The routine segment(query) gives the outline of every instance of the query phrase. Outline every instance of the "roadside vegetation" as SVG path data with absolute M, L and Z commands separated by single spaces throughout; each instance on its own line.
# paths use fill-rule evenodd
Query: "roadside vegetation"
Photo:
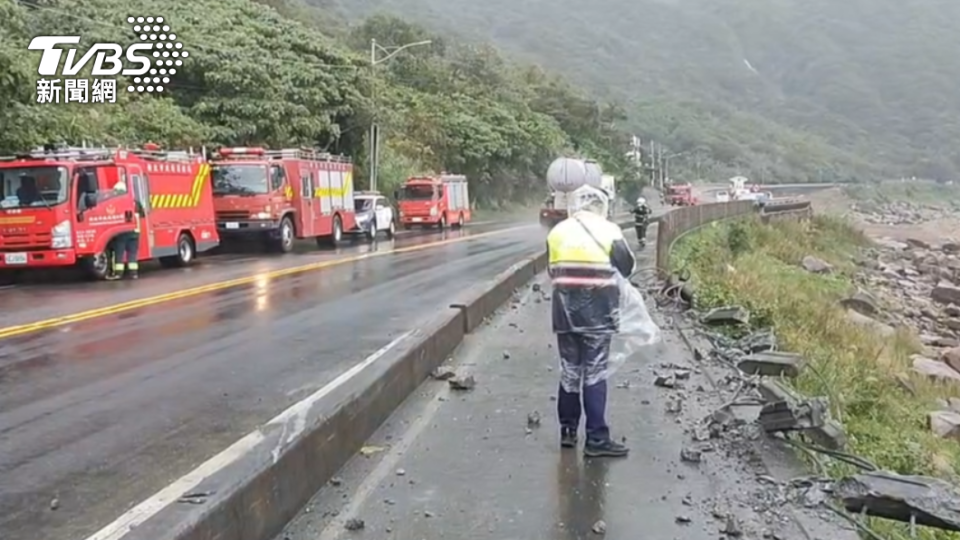
M 704 309 L 726 305 L 740 305 L 750 310 L 752 328 L 773 328 L 782 349 L 803 354 L 811 366 L 793 384 L 806 396 L 827 396 L 830 400 L 834 417 L 842 422 L 850 439 L 848 451 L 866 458 L 882 468 L 905 474 L 921 474 L 952 478 L 960 465 L 960 446 L 955 441 L 938 438 L 926 428 L 926 412 L 938 409 L 937 400 L 960 395 L 947 386 L 935 384 L 912 374 L 910 356 L 921 349 L 915 337 L 904 331 L 885 338 L 851 322 L 837 302 L 856 290 L 853 279 L 858 250 L 868 244 L 868 240 L 848 223 L 830 216 L 817 216 L 809 222 L 787 222 L 763 225 L 753 218 L 714 224 L 679 241 L 671 256 L 673 272 L 689 271 L 697 291 L 697 308 Z M 825 276 L 804 271 L 799 263 L 808 254 L 833 264 L 835 271 Z M 907 538 L 906 529 L 887 521 L 875 520 L 870 527 L 890 538 Z M 835 460 L 826 468 L 833 477 L 856 471 L 852 467 Z M 955 537 L 925 529 L 919 538 L 942 539 Z
M 140 0 L 23 0 L 0 3 L 0 119 L 0 151 L 6 154 L 49 142 L 138 145 L 151 140 L 169 147 L 232 145 L 284 147 L 317 146 L 354 158 L 359 178 L 366 178 L 368 128 L 376 118 L 382 129 L 380 189 L 388 195 L 406 175 L 444 170 L 468 175 L 475 200 L 487 208 L 541 198 L 546 192 L 543 176 L 550 161 L 562 153 L 578 150 L 624 180 L 637 179 L 623 157 L 630 137 L 614 127 L 625 117 L 620 108 L 590 98 L 557 76 L 509 60 L 493 48 L 435 34 L 395 17 L 375 16 L 351 25 L 327 11 L 291 0 L 174 0 L 161 4 Z M 132 14 L 163 16 L 190 55 L 161 94 L 126 93 L 127 80 L 118 82 L 117 104 L 37 104 L 35 93 L 40 52 L 26 50 L 31 37 L 42 35 L 81 35 L 85 45 L 100 42 L 130 44 L 139 41 L 125 18 Z M 388 48 L 431 39 L 432 45 L 408 48 L 374 70 L 369 65 L 370 39 Z

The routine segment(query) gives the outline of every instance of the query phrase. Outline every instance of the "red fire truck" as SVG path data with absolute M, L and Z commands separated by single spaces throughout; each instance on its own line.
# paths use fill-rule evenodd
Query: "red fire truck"
M 443 230 L 452 222 L 458 229 L 471 219 L 471 212 L 467 180 L 465 176 L 442 173 L 438 177 L 422 176 L 409 178 L 401 189 L 394 194 L 399 206 L 400 222 L 406 231 L 414 226 L 435 226 Z
M 103 279 L 108 273 L 107 245 L 119 234 L 135 230 L 135 199 L 141 203 L 146 215 L 141 221 L 140 261 L 158 258 L 163 266 L 179 266 L 189 264 L 198 252 L 210 250 L 219 244 L 209 181 L 209 169 L 200 156 L 184 152 L 162 152 L 153 144 L 142 150 L 74 148 L 48 148 L 8 158 L 0 158 L 0 271 L 43 267 L 61 267 L 79 264 L 95 279 Z M 131 189 L 116 190 L 118 183 L 129 184 Z
M 341 241 L 345 230 L 354 229 L 355 223 L 352 165 L 348 158 L 310 149 L 220 148 L 211 159 L 214 198 L 218 231 L 222 237 L 261 238 L 269 247 L 284 253 L 292 250 L 295 238 L 316 238 L 318 244 L 336 245 Z

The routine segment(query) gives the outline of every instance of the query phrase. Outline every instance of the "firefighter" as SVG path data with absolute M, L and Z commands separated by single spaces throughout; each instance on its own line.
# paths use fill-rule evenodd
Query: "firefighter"
M 586 414 L 586 437 L 584 454 L 589 457 L 625 457 L 628 453 L 628 448 L 612 439 L 605 418 L 607 391 L 606 375 L 612 337 L 619 329 L 619 306 L 620 292 L 616 273 L 626 277 L 634 271 L 635 259 L 618 226 L 606 219 L 609 201 L 603 192 L 596 188 L 584 186 L 571 193 L 570 216 L 555 226 L 548 235 L 549 271 L 553 286 L 552 325 L 556 334 L 562 369 L 558 398 L 558 413 L 561 429 L 561 447 L 570 448 L 577 446 L 579 424 L 582 413 Z
M 644 197 L 639 197 L 633 210 L 635 230 L 639 243 L 642 248 L 646 243 L 646 234 L 652 212 Z
M 135 227 L 133 231 L 123 233 L 114 238 L 110 247 L 112 266 L 112 273 L 108 274 L 108 279 L 117 280 L 126 277 L 137 280 L 139 276 L 138 254 L 139 250 L 141 223 L 141 218 L 145 217 L 144 208 L 138 200 L 134 199 L 135 208 L 134 215 Z M 128 192 L 125 180 L 120 180 L 113 188 L 114 195 L 123 195 Z

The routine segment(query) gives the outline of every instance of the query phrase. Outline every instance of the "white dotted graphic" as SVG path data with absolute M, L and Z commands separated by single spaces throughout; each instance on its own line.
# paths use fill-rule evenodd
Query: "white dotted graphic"
M 189 58 L 189 52 L 183 49 L 183 44 L 177 41 L 177 35 L 171 32 L 171 27 L 165 23 L 164 17 L 139 17 L 129 16 L 127 21 L 141 41 L 152 43 L 153 49 L 152 55 L 153 60 L 147 76 L 135 77 L 132 84 L 127 87 L 128 92 L 135 92 L 162 93 L 170 80 L 169 75 L 175 75 L 177 71 L 173 66 L 179 67 L 183 65 L 182 58 Z

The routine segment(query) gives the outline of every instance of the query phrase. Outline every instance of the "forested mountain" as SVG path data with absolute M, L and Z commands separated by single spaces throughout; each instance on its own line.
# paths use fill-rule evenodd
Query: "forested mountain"
M 542 177 L 551 159 L 574 149 L 602 160 L 607 169 L 622 175 L 627 172 L 623 154 L 629 137 L 615 126 L 623 123 L 623 111 L 585 96 L 561 79 L 538 68 L 514 64 L 493 48 L 450 35 L 437 36 L 397 18 L 378 17 L 350 24 L 334 10 L 315 9 L 295 0 L 171 0 L 161 3 L 144 0 L 0 0 L 0 151 L 7 153 L 50 142 L 110 144 L 142 144 L 150 140 L 170 147 L 208 145 L 320 146 L 355 158 L 361 188 L 365 183 L 368 127 L 376 117 L 383 130 L 380 187 L 386 194 L 406 175 L 425 172 L 453 171 L 469 175 L 473 195 L 485 206 L 539 197 L 546 191 Z M 190 56 L 170 79 L 163 93 L 127 93 L 128 78 L 119 80 L 116 103 L 36 103 L 38 52 L 26 49 L 33 35 L 81 35 L 84 50 L 95 42 L 115 42 L 125 45 L 141 41 L 126 17 L 139 14 L 164 17 Z M 386 46 L 430 39 L 433 44 L 408 50 L 371 70 L 368 51 L 371 37 Z M 91 64 L 79 75 L 88 77 Z
M 665 141 L 673 151 L 687 151 L 684 163 L 692 172 L 698 163 L 702 175 L 720 175 L 740 167 L 759 178 L 786 179 L 915 175 L 942 178 L 960 174 L 960 95 L 955 88 L 960 81 L 960 1 L 943 0 L 595 0 L 586 3 L 573 0 L 484 0 L 340 0 L 339 9 L 358 16 L 376 12 L 401 13 L 436 29 L 488 40 L 624 103 L 635 131 Z

